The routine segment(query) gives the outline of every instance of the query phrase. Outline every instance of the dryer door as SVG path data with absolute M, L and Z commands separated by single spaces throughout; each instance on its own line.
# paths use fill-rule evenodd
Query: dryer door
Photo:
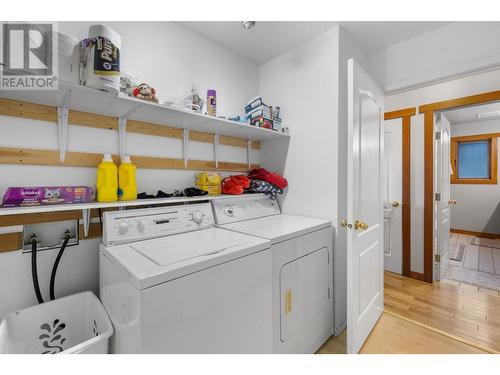
M 330 272 L 328 258 L 328 249 L 324 247 L 312 253 L 294 260 L 284 265 L 280 272 L 280 315 L 281 337 L 282 342 L 286 341 L 298 332 L 312 320 L 321 312 L 328 308 L 330 302 L 329 297 L 330 292 L 329 287 L 329 278 Z

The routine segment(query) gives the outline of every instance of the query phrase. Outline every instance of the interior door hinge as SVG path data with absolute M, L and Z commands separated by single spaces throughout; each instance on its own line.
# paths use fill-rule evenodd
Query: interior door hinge
M 439 193 L 435 193 L 435 201 L 441 201 L 441 194 Z
M 440 140 L 441 138 L 441 132 L 436 132 L 435 134 L 435 138 L 436 140 Z
M 441 261 L 440 254 L 435 254 L 435 262 L 440 263 Z
M 331 289 L 332 288 L 328 287 L 328 299 L 332 298 L 331 297 Z

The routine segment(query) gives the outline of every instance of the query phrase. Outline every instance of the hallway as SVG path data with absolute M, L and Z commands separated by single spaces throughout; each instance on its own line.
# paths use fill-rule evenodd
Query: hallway
M 481 238 L 469 235 L 455 233 L 451 233 L 450 238 L 450 265 L 446 273 L 446 278 L 468 284 L 500 291 L 500 239 L 493 239 Z
M 359 353 L 425 354 L 450 353 L 460 354 L 471 353 L 493 353 L 500 352 L 500 297 L 499 292 L 447 280 L 433 284 L 427 283 L 386 272 L 384 285 L 385 309 L 383 314 Z M 345 353 L 345 330 L 341 336 L 331 338 L 317 353 L 324 354 Z

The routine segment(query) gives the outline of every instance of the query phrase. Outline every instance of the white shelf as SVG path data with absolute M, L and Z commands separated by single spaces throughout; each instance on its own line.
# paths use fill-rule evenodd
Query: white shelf
M 60 81 L 58 90 L 14 91 L 4 91 L 0 93 L 0 97 L 56 107 L 61 105 L 65 94 L 70 90 L 71 96 L 69 109 L 116 117 L 123 117 L 130 113 L 129 119 L 210 133 L 237 137 L 255 141 L 288 138 L 288 134 L 258 127 L 187 111 L 125 96 L 111 93 L 71 83 Z
M 23 207 L 18 207 L 0 208 L 0 216 L 10 215 L 33 214 L 51 212 L 56 212 L 78 210 L 84 210 L 104 208 L 131 207 L 138 206 L 183 203 L 190 203 L 194 202 L 238 197 L 242 198 L 252 196 L 258 196 L 263 194 L 244 194 L 239 196 L 231 195 L 209 195 L 193 197 L 179 197 L 163 198 L 141 199 L 130 201 L 119 201 L 106 203 L 98 202 L 75 204 L 47 205 Z

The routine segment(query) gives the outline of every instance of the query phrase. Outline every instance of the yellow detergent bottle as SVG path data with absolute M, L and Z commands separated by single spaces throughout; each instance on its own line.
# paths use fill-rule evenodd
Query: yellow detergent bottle
M 136 171 L 136 166 L 132 164 L 129 156 L 124 156 L 124 157 L 118 170 L 118 179 L 119 183 L 118 196 L 119 199 L 124 201 L 137 199 Z
M 98 166 L 97 173 L 97 181 L 96 185 L 97 191 L 97 202 L 112 202 L 118 200 L 117 190 L 118 192 L 118 180 L 117 167 L 114 163 L 111 154 L 104 154 L 104 157 L 102 161 Z

